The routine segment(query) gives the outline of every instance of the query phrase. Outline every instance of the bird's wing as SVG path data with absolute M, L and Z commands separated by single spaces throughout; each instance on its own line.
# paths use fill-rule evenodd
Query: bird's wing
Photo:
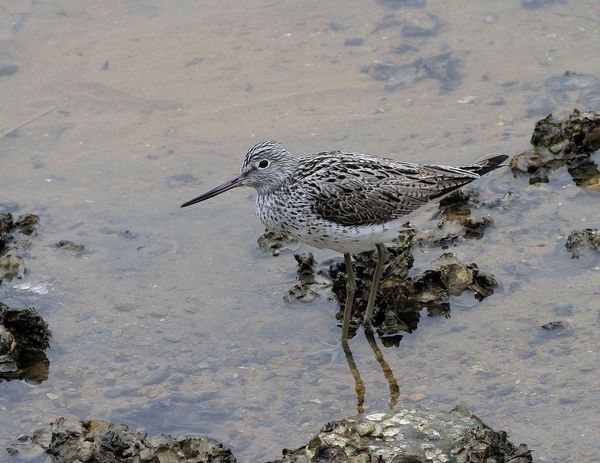
M 377 187 L 360 182 L 350 181 L 342 181 L 321 189 L 318 200 L 314 203 L 315 212 L 325 219 L 339 224 L 349 226 L 356 225 L 379 224 L 407 215 L 417 209 L 428 201 L 427 196 L 419 192 L 410 185 L 401 183 L 381 185 Z
M 377 224 L 400 218 L 414 211 L 432 199 L 439 197 L 464 185 L 479 177 L 477 174 L 455 167 L 431 165 L 420 165 L 390 161 L 384 165 L 378 163 L 367 167 L 361 162 L 344 162 L 343 168 L 330 166 L 327 177 L 318 182 L 318 187 L 311 193 L 316 196 L 313 205 L 315 212 L 327 220 L 346 226 Z M 331 169 L 335 169 L 336 175 L 332 175 Z

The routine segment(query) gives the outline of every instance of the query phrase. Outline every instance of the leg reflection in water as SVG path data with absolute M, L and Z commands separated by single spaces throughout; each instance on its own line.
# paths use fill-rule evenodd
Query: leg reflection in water
M 346 360 L 348 364 L 350 370 L 355 382 L 355 389 L 357 396 L 357 408 L 358 414 L 364 414 L 365 387 L 356 364 L 352 353 L 349 346 L 347 339 L 342 339 L 341 341 Z
M 399 386 L 397 381 L 394 376 L 391 368 L 385 360 L 382 352 L 378 346 L 372 329 L 365 327 L 365 334 L 368 342 L 375 355 L 375 357 L 388 383 L 390 392 L 389 408 L 391 409 L 397 404 L 399 396 Z M 355 385 L 355 389 L 357 396 L 357 410 L 358 414 L 363 414 L 366 391 L 366 389 L 355 361 L 351 350 L 347 340 L 342 339 L 342 346 L 348 366 L 354 379 Z
M 378 346 L 372 329 L 370 326 L 365 326 L 365 333 L 367 340 L 375 355 L 377 361 L 381 368 L 385 378 L 388 383 L 390 392 L 390 400 L 388 405 L 391 410 L 398 403 L 399 394 L 399 386 L 394 376 L 391 368 L 384 358 L 383 353 Z

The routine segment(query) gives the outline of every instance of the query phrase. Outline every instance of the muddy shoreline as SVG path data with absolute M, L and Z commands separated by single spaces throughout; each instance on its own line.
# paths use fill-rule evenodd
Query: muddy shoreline
M 449 410 L 461 402 L 494 430 L 506 430 L 512 443 L 526 442 L 539 463 L 600 461 L 600 443 L 590 437 L 600 415 L 597 366 L 600 362 L 598 291 L 600 260 L 594 237 L 600 226 L 597 195 L 599 152 L 577 161 L 582 139 L 573 139 L 573 162 L 552 170 L 553 152 L 562 153 L 563 145 L 551 146 L 536 156 L 550 163 L 532 174 L 504 168 L 478 181 L 466 204 L 458 202 L 447 216 L 433 203 L 409 224 L 417 231 L 407 278 L 414 283 L 445 252 L 495 278 L 494 293 L 479 301 L 470 288 L 436 306 L 422 299 L 445 294 L 441 280 L 419 292 L 407 286 L 395 299 L 412 298 L 416 311 L 378 310 L 379 331 L 365 332 L 357 316 L 349 349 L 339 348 L 338 302 L 328 269 L 341 261 L 335 253 L 287 242 L 277 258 L 255 245 L 263 229 L 254 213 L 254 192 L 239 188 L 184 214 L 178 206 L 237 172 L 246 149 L 262 140 L 277 139 L 297 157 L 330 150 L 367 153 L 415 163 L 471 164 L 488 156 L 528 152 L 537 120 L 553 134 L 577 107 L 583 113 L 600 110 L 600 10 L 596 0 L 515 0 L 508 2 L 470 2 L 467 9 L 442 0 L 290 1 L 249 0 L 245 2 L 137 0 L 94 2 L 4 0 L 0 9 L 0 213 L 39 215 L 38 236 L 14 235 L 27 249 L 10 250 L 25 262 L 25 277 L 0 283 L 0 300 L 14 311 L 34 307 L 51 331 L 46 379 L 40 384 L 15 380 L 0 382 L 0 461 L 19 435 L 28 435 L 61 416 L 70 422 L 93 420 L 127 424 L 130 430 L 154 436 L 213 436 L 243 462 L 281 460 L 281 449 L 305 445 L 328 420 L 389 410 Z M 313 285 L 303 285 L 294 254 L 314 256 Z M 19 273 L 17 258 L 9 266 Z
M 476 189 L 466 189 L 441 200 L 434 233 L 424 233 L 408 226 L 396 244 L 391 245 L 376 303 L 374 328 L 384 346 L 398 346 L 404 334 L 417 330 L 421 310 L 425 309 L 428 316 L 442 315 L 447 317 L 451 309 L 451 296 L 458 297 L 467 289 L 480 301 L 492 295 L 498 283 L 493 276 L 480 271 L 476 263 L 463 264 L 449 249 L 464 241 L 482 239 L 487 229 L 494 226 L 494 210 L 507 206 L 507 196 L 519 191 L 504 192 L 489 202 L 481 202 Z M 50 454 L 55 462 L 88 461 L 109 461 L 113 458 L 128 458 L 132 461 L 196 461 L 231 462 L 236 461 L 231 451 L 215 441 L 192 438 L 177 441 L 171 438 L 150 438 L 144 433 L 130 432 L 127 426 L 100 421 L 71 422 L 59 419 L 48 427 L 36 431 L 31 437 L 23 436 L 8 450 L 8 454 L 26 460 Z M 536 123 L 531 149 L 513 157 L 511 166 L 516 175 L 529 175 L 530 183 L 547 182 L 547 176 L 555 169 L 567 169 L 577 187 L 597 190 L 597 169 L 590 169 L 590 155 L 600 147 L 600 113 L 583 113 L 576 110 L 564 120 L 555 120 L 551 115 Z M 394 461 L 398 454 L 418 446 L 414 441 L 397 441 L 397 436 L 404 438 L 405 432 L 398 428 L 406 425 L 422 411 L 399 410 L 393 417 L 385 412 L 353 417 L 326 425 L 319 436 L 293 451 L 284 449 L 282 461 L 349 461 Z M 0 319 L 4 364 L 2 380 L 21 379 L 38 384 L 48 378 L 48 361 L 43 352 L 49 347 L 50 332 L 48 326 L 33 308 L 14 310 L 0 303 Z M 404 455 L 412 461 L 446 461 L 452 454 L 460 461 L 472 461 L 476 454 L 488 458 L 496 451 L 501 461 L 531 462 L 531 453 L 523 443 L 517 448 L 506 440 L 506 433 L 495 433 L 468 411 L 458 410 L 462 417 L 473 420 L 458 431 L 441 430 L 440 425 L 431 425 L 437 436 L 453 435 L 450 445 L 441 449 L 432 444 L 419 444 L 421 449 L 430 449 L 419 455 L 413 449 Z M 328 267 L 318 269 L 313 254 L 295 254 L 299 282 L 285 294 L 289 303 L 300 301 L 310 304 L 327 292 L 336 297 L 343 311 L 346 284 L 342 263 L 330 263 Z M 10 213 L 1 214 L 2 281 L 26 276 L 24 260 L 30 247 L 28 239 L 35 239 L 39 225 L 39 217 L 28 213 L 15 220 Z M 370 280 L 376 261 L 375 253 L 363 253 L 355 258 L 358 287 L 353 333 L 360 327 Z M 575 260 L 583 253 L 598 253 L 598 229 L 573 230 L 564 244 Z M 437 249 L 442 255 L 420 274 L 412 272 L 415 248 Z M 259 239 L 259 246 L 276 258 L 282 251 L 289 252 L 285 237 L 267 233 Z M 54 246 L 73 253 L 79 259 L 86 248 L 68 240 L 60 240 Z M 417 420 L 419 429 L 427 428 L 429 419 L 449 421 L 443 412 L 427 412 Z M 569 325 L 558 319 L 541 327 L 545 330 L 564 337 Z M 346 360 L 355 377 L 360 409 L 360 377 L 351 352 L 346 351 Z M 36 351 L 39 357 L 35 366 L 19 364 L 21 358 L 30 357 Z M 468 443 L 471 438 L 479 445 L 487 439 L 492 450 L 486 450 Z M 582 164 L 589 176 L 583 177 Z M 382 429 L 378 422 L 389 423 Z

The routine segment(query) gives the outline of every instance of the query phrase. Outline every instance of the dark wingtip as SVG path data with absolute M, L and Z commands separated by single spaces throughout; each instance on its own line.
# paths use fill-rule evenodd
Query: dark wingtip
M 485 163 L 485 165 L 490 166 L 498 167 L 505 161 L 510 157 L 507 155 L 496 155 L 481 161 L 481 164 Z
M 507 155 L 497 155 L 484 159 L 478 162 L 473 166 L 467 169 L 480 175 L 481 176 L 503 166 L 503 162 L 505 161 L 510 157 Z

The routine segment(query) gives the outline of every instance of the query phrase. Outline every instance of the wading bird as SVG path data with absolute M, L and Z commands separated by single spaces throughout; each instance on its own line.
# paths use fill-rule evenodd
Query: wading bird
M 278 142 L 266 141 L 255 145 L 247 153 L 242 164 L 241 173 L 209 191 L 181 205 L 186 208 L 236 187 L 251 186 L 257 191 L 256 214 L 268 229 L 288 234 L 303 242 L 320 249 L 329 249 L 343 253 L 347 272 L 347 293 L 342 328 L 342 340 L 347 340 L 356 284 L 350 255 L 377 248 L 378 260 L 373 276 L 363 324 L 370 324 L 377 292 L 386 257 L 385 243 L 395 239 L 406 220 L 406 216 L 429 202 L 463 186 L 499 167 L 508 156 L 497 155 L 468 166 L 456 167 L 443 165 L 406 163 L 371 155 L 336 151 L 324 152 L 304 157 L 295 157 Z

